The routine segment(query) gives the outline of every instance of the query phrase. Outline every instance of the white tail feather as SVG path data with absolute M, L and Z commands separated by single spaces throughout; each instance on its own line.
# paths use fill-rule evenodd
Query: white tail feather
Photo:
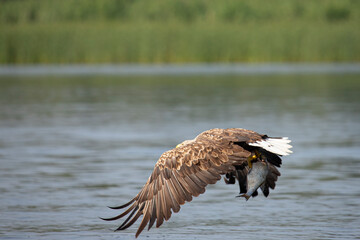
M 289 149 L 293 147 L 289 144 L 292 141 L 287 138 L 288 137 L 285 137 L 281 138 L 269 138 L 253 143 L 249 143 L 249 145 L 254 146 L 260 147 L 270 152 L 280 155 L 288 155 L 293 152 Z

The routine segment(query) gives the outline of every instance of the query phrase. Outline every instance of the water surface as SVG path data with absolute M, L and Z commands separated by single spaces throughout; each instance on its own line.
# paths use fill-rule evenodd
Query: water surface
M 360 238 L 360 170 L 360 75 L 289 75 L 234 76 L 154 76 L 150 77 L 112 76 L 82 76 L 0 77 L 0 239 L 133 239 L 138 223 L 123 232 L 112 232 L 121 222 L 105 222 L 97 218 L 114 216 L 118 212 L 105 207 L 125 203 L 136 194 L 147 180 L 158 157 L 164 152 L 186 139 L 191 139 L 201 132 L 211 128 L 240 127 L 250 129 L 273 136 L 287 136 L 293 140 L 294 154 L 284 157 L 279 181 L 275 190 L 266 198 L 261 195 L 246 202 L 234 197 L 239 193 L 236 185 L 225 185 L 223 181 L 208 187 L 206 193 L 184 205 L 179 213 L 173 215 L 161 228 L 143 232 L 139 239 L 349 239 Z

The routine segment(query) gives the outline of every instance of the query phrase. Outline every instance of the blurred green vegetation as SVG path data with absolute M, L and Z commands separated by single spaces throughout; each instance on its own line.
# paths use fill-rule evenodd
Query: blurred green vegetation
M 360 0 L 329 0 L 315 1 L 293 0 L 243 0 L 225 0 L 221 1 L 207 0 L 85 0 L 0 0 L 0 63 L 174 63 L 197 62 L 299 62 L 360 61 Z

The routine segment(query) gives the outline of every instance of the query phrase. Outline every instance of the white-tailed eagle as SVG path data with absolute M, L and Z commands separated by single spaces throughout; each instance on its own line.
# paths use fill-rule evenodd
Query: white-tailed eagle
M 205 187 L 209 184 L 213 184 L 221 179 L 221 175 L 225 175 L 225 183 L 234 184 L 238 180 L 241 196 L 248 198 L 247 193 L 254 197 L 258 194 L 257 189 L 259 185 L 266 198 L 269 194 L 269 188 L 274 189 L 276 180 L 280 174 L 276 167 L 280 167 L 282 162 L 279 156 L 291 154 L 290 140 L 285 137 L 270 137 L 249 130 L 236 128 L 228 129 L 212 129 L 199 134 L 194 140 L 186 140 L 173 149 L 163 153 L 157 162 L 152 173 L 140 192 L 130 202 L 111 209 L 120 209 L 127 208 L 124 212 L 115 217 L 109 218 L 103 220 L 116 220 L 129 215 L 123 223 L 115 230 L 123 230 L 135 223 L 138 218 L 142 216 L 142 220 L 136 233 L 136 238 L 148 224 L 148 231 L 156 221 L 156 227 L 160 227 L 164 220 L 168 220 L 172 213 L 180 211 L 180 206 L 205 192 Z M 249 180 L 247 178 L 258 173 L 254 170 L 250 175 L 252 165 L 257 162 L 261 162 L 266 165 L 265 177 L 250 192 L 247 182 L 259 181 L 254 178 Z M 259 167 L 259 173 L 264 168 Z

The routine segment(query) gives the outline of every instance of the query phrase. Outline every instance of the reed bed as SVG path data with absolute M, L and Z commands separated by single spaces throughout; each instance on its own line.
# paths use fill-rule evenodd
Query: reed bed
M 251 1 L 204 1 L 200 0 L 184 1 L 135 1 L 95 0 L 91 1 L 75 0 L 52 1 L 48 0 L 31 0 L 23 1 L 16 0 L 12 1 L 0 1 L 0 64 L 56 63 L 176 63 L 199 62 L 351 62 L 360 60 L 360 29 L 357 25 L 360 21 L 360 5 L 359 1 L 343 0 L 307 1 L 291 0 L 287 1 L 273 0 L 265 2 L 259 0 Z

